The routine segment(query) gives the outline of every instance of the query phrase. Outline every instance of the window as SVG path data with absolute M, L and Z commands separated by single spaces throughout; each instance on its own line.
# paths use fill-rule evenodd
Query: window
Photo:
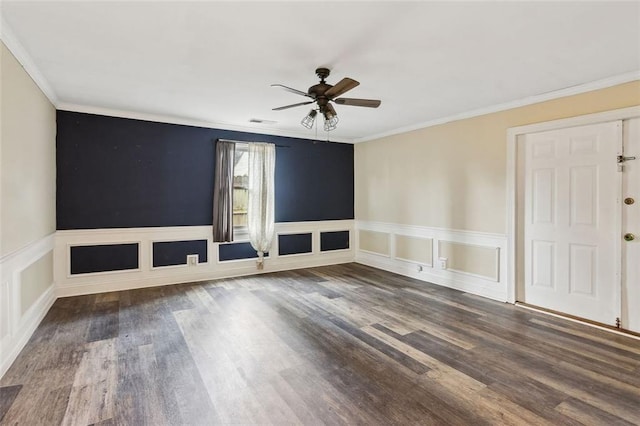
M 234 231 L 237 235 L 235 239 L 242 238 L 247 233 L 247 218 L 248 196 L 248 144 L 244 143 L 236 143 L 235 149 L 234 168 L 233 191 L 233 221 Z

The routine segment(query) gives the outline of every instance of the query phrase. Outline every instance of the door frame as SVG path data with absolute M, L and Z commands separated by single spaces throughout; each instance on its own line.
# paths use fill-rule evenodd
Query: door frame
M 625 108 L 590 114 L 521 126 L 508 128 L 507 133 L 507 192 L 506 196 L 507 208 L 507 302 L 515 303 L 521 295 L 518 291 L 518 284 L 517 280 L 519 273 L 525 273 L 517 270 L 518 244 L 523 240 L 524 236 L 518 229 L 519 212 L 517 206 L 518 196 L 520 195 L 517 178 L 522 166 L 518 160 L 518 154 L 522 149 L 523 138 L 525 134 L 600 123 L 640 117 L 640 106 L 634 106 Z M 617 253 L 621 253 L 621 242 L 619 240 Z M 619 275 L 621 265 L 617 265 Z

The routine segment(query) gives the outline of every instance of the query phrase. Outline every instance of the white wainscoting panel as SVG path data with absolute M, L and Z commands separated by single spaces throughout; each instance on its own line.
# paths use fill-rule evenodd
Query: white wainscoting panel
M 70 230 L 58 231 L 56 235 L 54 261 L 54 274 L 56 286 L 56 296 L 61 297 L 190 282 L 202 281 L 220 278 L 255 274 L 350 262 L 354 261 L 354 220 L 275 223 L 276 235 L 268 257 L 265 259 L 264 270 L 256 270 L 256 259 L 218 261 L 218 244 L 212 241 L 212 226 L 206 226 Z M 76 246 L 129 243 L 139 242 L 139 269 L 81 274 L 70 274 L 70 248 Z M 207 240 L 207 262 L 196 265 L 182 265 L 166 267 L 152 267 L 152 260 L 153 241 Z M 303 255 L 278 256 L 278 234 L 312 233 L 312 253 Z M 349 249 L 330 251 L 320 251 L 320 233 L 334 231 L 349 231 L 350 240 Z
M 23 313 L 21 307 L 21 275 L 23 271 L 53 250 L 54 246 L 54 233 L 42 238 L 19 250 L 0 258 L 0 319 L 3 323 L 0 327 L 0 378 L 5 373 L 23 348 L 55 300 L 54 286 L 52 282 L 48 287 L 31 306 Z
M 377 222 L 356 221 L 356 261 L 367 265 L 421 280 L 501 301 L 507 301 L 507 239 L 506 235 L 425 227 Z M 498 272 L 495 277 L 487 277 L 457 269 L 442 268 L 439 262 L 439 252 L 440 242 L 447 242 L 474 247 L 482 247 L 496 250 L 495 265 L 491 265 Z M 396 256 L 396 240 L 398 236 L 412 237 L 432 241 L 432 261 L 423 263 L 407 260 Z M 381 255 L 365 250 L 361 250 L 358 244 L 360 231 L 371 231 L 389 234 L 391 255 Z

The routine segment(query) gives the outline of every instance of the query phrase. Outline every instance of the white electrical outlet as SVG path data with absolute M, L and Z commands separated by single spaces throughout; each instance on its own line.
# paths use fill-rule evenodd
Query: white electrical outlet
M 443 270 L 447 269 L 447 263 L 448 259 L 443 257 L 440 257 L 439 260 L 439 268 Z
M 197 266 L 199 262 L 199 255 L 197 254 L 190 254 L 192 255 L 187 255 L 187 264 L 190 266 Z

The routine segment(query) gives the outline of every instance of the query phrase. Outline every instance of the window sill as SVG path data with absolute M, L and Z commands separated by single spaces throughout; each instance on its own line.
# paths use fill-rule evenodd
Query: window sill
M 249 235 L 248 230 L 245 226 L 241 228 L 234 228 L 233 241 L 234 242 L 244 242 L 249 241 Z

